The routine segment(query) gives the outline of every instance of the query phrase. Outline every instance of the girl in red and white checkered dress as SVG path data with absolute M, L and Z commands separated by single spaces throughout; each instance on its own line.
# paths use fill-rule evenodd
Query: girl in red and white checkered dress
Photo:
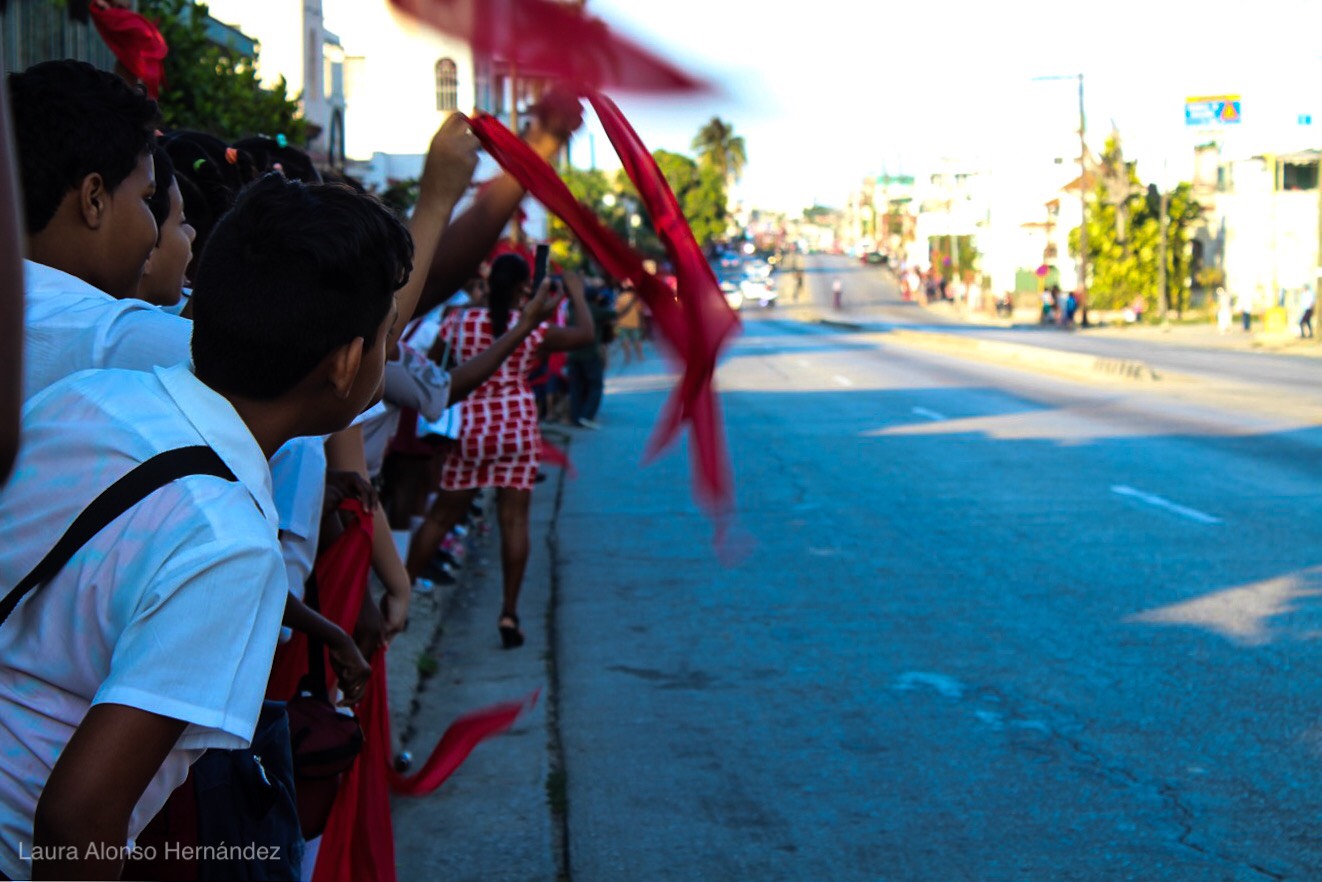
M 464 400 L 460 441 L 443 466 L 440 492 L 425 522 L 415 535 L 408 554 L 408 572 L 415 580 L 437 550 L 443 538 L 468 509 L 479 488 L 496 487 L 503 575 L 503 604 L 498 626 L 504 648 L 520 647 L 524 639 L 517 616 L 517 603 L 529 551 L 528 516 L 541 442 L 536 404 L 527 376 L 542 351 L 564 351 L 589 344 L 596 338 L 580 277 L 566 276 L 564 283 L 574 307 L 575 323 L 567 328 L 546 324 L 539 326 L 481 387 Z M 531 295 L 531 274 L 527 261 L 517 254 L 503 254 L 493 262 L 488 279 L 488 306 L 461 310 L 444 320 L 438 336 L 450 343 L 458 364 L 478 357 L 506 332 L 519 315 L 513 309 Z

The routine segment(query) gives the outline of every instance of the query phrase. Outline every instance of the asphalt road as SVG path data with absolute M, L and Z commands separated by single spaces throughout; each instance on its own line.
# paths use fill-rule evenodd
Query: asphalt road
M 554 530 L 555 728 L 564 759 L 567 873 L 576 882 L 639 880 L 1305 880 L 1322 878 L 1322 690 L 1318 462 L 1322 431 L 1296 414 L 1245 413 L 1147 385 L 1073 382 L 891 346 L 878 337 L 785 322 L 772 310 L 746 313 L 746 330 L 718 372 L 737 479 L 738 530 L 751 549 L 741 564 L 724 568 L 713 553 L 711 525 L 691 504 L 683 452 L 639 469 L 638 458 L 670 384 L 659 360 L 611 370 L 600 432 L 578 434 L 571 449 L 581 476 L 566 483 Z M 846 280 L 846 299 L 892 296 L 859 284 L 880 271 L 859 269 Z M 829 292 L 830 274 L 809 273 L 815 292 Z

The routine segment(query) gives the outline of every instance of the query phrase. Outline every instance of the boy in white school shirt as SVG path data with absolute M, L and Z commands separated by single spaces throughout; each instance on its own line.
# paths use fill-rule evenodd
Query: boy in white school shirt
M 23 394 L 25 400 L 57 380 L 83 369 L 110 366 L 142 370 L 188 361 L 190 323 L 135 298 L 146 259 L 157 241 L 157 227 L 148 202 L 156 188 L 151 148 L 159 115 L 156 103 L 115 76 L 78 61 L 44 62 L 7 78 L 23 191 L 23 211 L 26 234 Z
M 238 479 L 187 476 L 155 492 L 95 536 L 55 576 L 26 596 L 0 628 L 0 874 L 13 878 L 117 878 L 124 849 L 185 776 L 189 762 L 204 748 L 243 746 L 254 732 L 288 589 L 280 554 L 267 459 L 291 437 L 340 431 L 380 396 L 387 338 L 398 315 L 393 295 L 410 271 L 411 242 L 402 225 L 376 200 L 333 185 L 305 185 L 269 175 L 246 190 L 214 233 L 198 272 L 194 293 L 193 370 L 185 364 L 149 372 L 109 370 L 78 373 L 34 396 L 25 408 L 21 451 L 11 482 L 0 495 L 6 542 L 0 545 L 0 584 L 6 591 L 22 579 L 91 500 L 119 476 L 162 450 L 209 444 Z

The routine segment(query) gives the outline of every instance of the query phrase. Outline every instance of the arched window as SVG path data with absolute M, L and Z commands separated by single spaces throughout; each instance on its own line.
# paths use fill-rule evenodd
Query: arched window
M 457 67 L 454 61 L 448 58 L 443 58 L 437 61 L 435 70 L 436 110 L 445 112 L 458 110 L 458 78 Z

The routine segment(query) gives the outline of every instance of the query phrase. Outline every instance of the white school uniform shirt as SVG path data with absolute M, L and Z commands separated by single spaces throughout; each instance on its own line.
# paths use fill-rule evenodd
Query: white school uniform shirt
M 289 593 L 301 601 L 304 596 L 306 582 L 314 567 L 318 544 L 325 493 L 327 465 L 325 441 L 328 436 L 310 436 L 293 439 L 282 446 L 270 460 L 273 494 L 278 514 L 279 538 L 287 576 Z M 292 632 L 282 628 L 282 642 L 288 639 Z
M 130 299 L 118 300 L 73 275 L 30 260 L 25 260 L 23 395 L 25 401 L 58 380 L 82 370 L 110 367 L 143 371 L 188 362 L 191 357 L 191 322 L 148 303 Z
M 25 405 L 20 453 L 11 480 L 0 495 L 0 585 L 7 591 L 31 570 L 94 497 L 137 464 L 162 451 L 196 444 L 210 444 L 238 479 L 235 483 L 213 476 L 188 476 L 161 488 L 92 538 L 55 577 L 29 594 L 0 628 L 0 872 L 14 879 L 30 878 L 31 836 L 36 802 L 57 758 L 92 704 L 119 703 L 181 720 L 189 724 L 134 808 L 128 832 L 131 841 L 185 778 L 190 764 L 206 747 L 239 748 L 251 742 L 265 690 L 288 588 L 277 541 L 277 517 L 265 455 L 228 401 L 204 385 L 183 365 L 149 372 L 110 370 L 82 372 L 37 394 Z

